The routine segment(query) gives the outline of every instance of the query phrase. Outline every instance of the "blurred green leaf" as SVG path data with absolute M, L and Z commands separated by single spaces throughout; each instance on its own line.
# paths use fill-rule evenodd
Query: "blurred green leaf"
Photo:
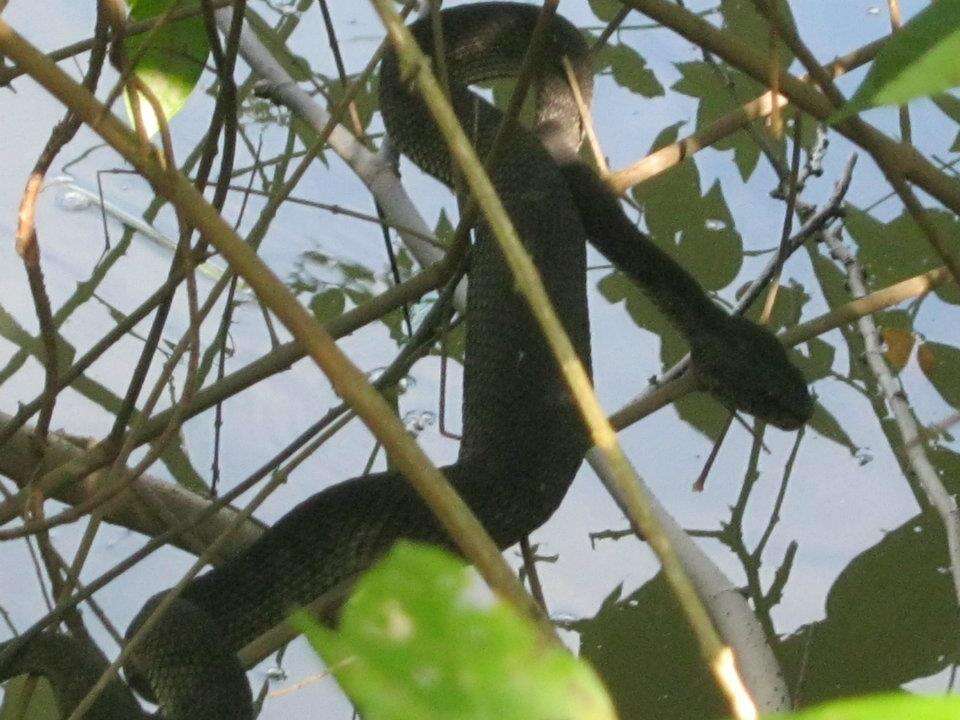
M 728 410 L 710 394 L 702 392 L 696 392 L 685 396 L 674 402 L 674 406 L 680 418 L 711 440 L 716 441 L 727 424 L 729 416 Z M 691 484 L 696 478 L 690 478 Z
M 927 451 L 931 462 L 934 466 L 939 477 L 950 494 L 960 493 L 960 453 L 942 445 L 932 445 Z
M 801 687 L 801 700 L 809 705 L 851 696 L 900 691 L 901 686 L 915 679 L 930 677 L 951 666 L 956 658 L 956 640 L 959 625 L 950 573 L 942 571 L 948 562 L 945 535 L 940 521 L 919 515 L 886 533 L 880 541 L 851 560 L 834 581 L 825 604 L 825 618 L 802 627 L 780 640 L 778 655 L 785 674 L 793 687 Z M 911 718 L 915 716 L 890 713 L 882 718 Z
M 765 87 L 740 71 L 721 62 L 715 58 L 708 60 L 676 64 L 682 78 L 671 87 L 676 91 L 698 99 L 696 129 L 699 130 L 765 92 Z M 752 0 L 723 0 L 720 5 L 725 27 L 753 47 L 761 48 L 765 54 L 769 54 L 771 32 L 767 21 L 758 14 Z M 725 137 L 712 145 L 714 150 L 733 150 L 735 163 L 743 179 L 747 181 L 756 168 L 760 155 L 760 149 L 753 134 L 744 129 Z M 785 146 L 783 138 L 775 138 L 767 134 L 766 141 L 781 162 L 785 161 Z M 793 56 L 781 41 L 776 45 L 780 67 L 788 68 Z M 777 0 L 783 18 L 792 24 L 792 15 L 786 0 Z M 802 139 L 806 148 L 812 142 L 811 123 L 808 124 Z
M 844 447 L 854 456 L 860 449 L 855 443 L 843 427 L 836 419 L 821 403 L 816 402 L 812 418 L 807 422 L 808 426 L 824 437 Z
M 469 568 L 450 554 L 433 547 L 401 542 L 376 566 L 363 576 L 346 604 L 338 632 L 325 629 L 301 614 L 294 619 L 367 720 L 528 720 L 532 718 L 603 720 L 616 717 L 608 696 L 593 671 L 563 648 L 544 645 L 533 625 L 507 604 L 481 599 L 471 587 L 475 581 Z
M 960 63 L 956 62 L 960 54 L 960 2 L 939 2 L 930 5 L 916 15 L 887 41 L 876 56 L 866 77 L 848 103 L 835 114 L 833 121 L 838 120 L 865 109 L 882 105 L 903 104 L 914 98 L 936 94 L 960 84 Z
M 0 336 L 8 340 L 39 359 L 44 358 L 46 354 L 43 342 L 29 333 L 13 316 L 0 305 Z M 76 348 L 57 332 L 55 338 L 58 372 L 64 372 L 70 368 L 76 356 Z M 8 372 L 4 370 L 0 372 L 0 385 L 9 377 Z
M 623 274 L 618 271 L 602 279 L 599 285 L 600 292 L 610 302 L 625 301 L 625 306 L 632 320 L 639 326 L 660 336 L 660 357 L 662 369 L 669 368 L 686 354 L 689 348 L 684 338 L 673 327 L 640 288 Z M 717 439 L 726 425 L 728 414 L 727 410 L 709 394 L 697 392 L 686 395 L 673 403 L 675 409 L 681 419 L 712 440 Z
M 830 588 L 825 617 L 779 635 L 772 643 L 795 700 L 807 707 L 845 697 L 898 691 L 904 683 L 938 674 L 955 663 L 958 621 L 951 577 L 943 568 L 947 563 L 946 540 L 940 521 L 920 515 L 885 534 L 879 541 L 848 563 Z M 661 573 L 627 594 L 618 587 L 604 600 L 594 617 L 575 620 L 569 625 L 580 634 L 581 655 L 591 662 L 604 679 L 622 717 L 697 720 L 727 716 L 727 707 L 705 669 L 697 660 L 697 646 Z M 916 717 L 893 703 L 876 717 L 886 720 Z M 663 663 L 661 651 L 669 646 L 674 662 Z M 764 558 L 764 572 L 773 573 L 768 552 Z M 834 475 L 842 481 L 842 468 L 834 468 Z M 803 582 L 793 577 L 789 583 Z
M 477 87 L 491 89 L 493 105 L 505 111 L 517 86 L 517 78 L 510 76 L 485 79 L 472 84 Z M 518 116 L 520 123 L 526 127 L 533 127 L 536 119 L 536 93 L 528 91 Z
M 357 111 L 361 126 L 365 130 L 368 126 L 373 115 L 379 106 L 378 88 L 379 80 L 377 75 L 371 75 L 353 97 L 353 103 Z M 341 101 L 345 94 L 345 86 L 338 78 L 329 82 L 327 87 L 330 107 L 336 107 Z M 355 77 L 347 77 L 347 87 L 353 84 L 356 79 Z M 349 126 L 353 127 L 351 116 L 347 115 L 344 120 L 349 120 Z
M 756 9 L 756 3 L 752 0 L 722 0 L 720 6 L 725 28 L 738 36 L 752 47 L 762 50 L 765 55 L 769 53 L 771 34 L 769 23 Z M 783 42 L 777 42 L 778 61 L 782 69 L 788 68 L 794 56 Z M 787 22 L 790 27 L 795 28 L 791 9 L 787 0 L 776 0 L 780 18 Z
M 601 673 L 621 717 L 639 720 L 704 720 L 724 717 L 728 709 L 723 697 L 700 658 L 697 643 L 663 574 L 659 572 L 638 588 L 624 595 L 619 586 L 605 599 L 593 617 L 574 621 L 573 628 L 580 634 L 580 654 Z M 671 662 L 663 662 L 663 648 L 670 648 Z
M 955 696 L 935 697 L 920 696 L 901 693 L 843 700 L 826 704 L 822 706 L 796 713 L 780 714 L 771 717 L 780 720 L 954 720 L 960 716 L 960 697 Z
M 188 453 L 184 447 L 183 433 L 178 433 L 167 446 L 160 458 L 162 462 L 178 484 L 203 497 L 210 497 L 210 487 L 194 467 Z
M 337 302 L 332 291 L 339 292 L 356 305 L 366 302 L 384 291 L 387 286 L 393 284 L 392 276 L 376 273 L 365 265 L 345 259 L 332 257 L 317 250 L 302 252 L 287 283 L 296 293 L 320 294 L 325 296 L 316 300 L 319 310 L 332 310 Z M 392 339 L 398 343 L 406 340 L 402 309 L 398 308 L 381 317 L 380 321 L 388 327 Z M 412 275 L 414 264 L 412 258 L 405 248 L 398 248 L 395 254 L 401 283 Z M 314 299 L 307 303 L 313 305 Z
M 702 61 L 675 64 L 682 77 L 670 87 L 677 92 L 697 99 L 696 129 L 700 130 L 719 118 L 729 113 L 743 102 L 764 92 L 764 88 L 752 79 L 731 68 L 721 68 Z M 760 148 L 747 130 L 740 130 L 714 143 L 711 148 L 720 151 L 733 150 L 735 162 L 742 178 L 747 180 L 756 168 L 760 153 Z M 770 139 L 778 156 L 783 157 L 783 143 Z
M 434 355 L 446 354 L 447 358 L 463 364 L 465 356 L 466 323 L 462 322 L 446 333 L 442 344 L 437 344 L 432 347 L 430 352 Z M 450 392 L 449 385 L 446 392 Z
M 778 290 L 773 310 L 767 322 L 767 326 L 771 331 L 776 332 L 795 325 L 799 322 L 803 308 L 810 299 L 801 285 L 795 283 L 781 285 Z M 755 322 L 759 322 L 760 316 L 763 310 L 764 303 L 758 300 L 754 302 L 744 315 Z M 749 286 L 745 284 L 744 289 Z
M 437 240 L 446 246 L 449 246 L 453 240 L 456 228 L 450 220 L 445 210 L 441 209 L 434 229 L 434 233 Z
M 311 80 L 313 75 L 309 62 L 302 56 L 291 52 L 287 41 L 257 13 L 250 8 L 247 8 L 244 17 L 260 42 L 266 47 L 270 54 L 296 82 L 303 82 Z
M 827 376 L 832 368 L 835 355 L 835 348 L 825 341 L 819 338 L 814 338 L 802 345 L 788 350 L 791 361 L 802 371 L 808 383 L 821 379 Z M 801 352 L 800 348 L 805 346 L 805 352 Z
M 127 36 L 124 40 L 124 49 L 128 58 L 135 63 L 135 74 L 155 96 L 167 122 L 180 111 L 197 84 L 209 53 L 209 44 L 202 17 L 195 16 L 165 24 L 151 32 Z M 129 0 L 130 8 L 129 21 L 142 21 L 161 16 L 172 8 L 196 6 L 196 0 Z M 144 97 L 140 95 L 138 104 L 148 136 L 152 136 L 160 127 L 152 107 Z M 129 95 L 125 92 L 124 96 L 131 123 L 133 116 Z

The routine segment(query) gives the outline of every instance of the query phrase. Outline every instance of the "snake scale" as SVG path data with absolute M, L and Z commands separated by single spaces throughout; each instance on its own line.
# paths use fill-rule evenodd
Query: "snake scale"
M 584 364 L 591 365 L 584 262 L 586 239 L 643 287 L 691 344 L 695 373 L 722 401 L 788 430 L 808 419 L 813 405 L 804 380 L 773 336 L 747 321 L 729 317 L 707 298 L 694 279 L 635 228 L 593 170 L 577 161 L 581 132 L 578 112 L 559 60 L 568 57 L 587 101 L 593 92 L 588 49 L 577 28 L 559 16 L 552 19 L 536 84 L 536 119 L 533 130 L 516 129 L 491 176 L 514 225 L 537 266 L 554 307 Z M 250 687 L 236 656 L 237 650 L 283 619 L 292 607 L 305 604 L 368 567 L 400 537 L 453 547 L 440 526 L 400 474 L 388 472 L 350 479 L 312 496 L 285 515 L 243 554 L 192 581 L 124 668 L 130 684 L 158 702 L 167 720 L 253 718 Z M 486 227 L 481 222 L 470 255 L 464 383 L 463 439 L 458 461 L 442 469 L 501 547 L 508 547 L 546 521 L 561 502 L 588 447 L 588 439 L 543 338 L 514 287 L 514 281 Z M 535 7 L 511 3 L 480 3 L 442 11 L 444 45 L 454 108 L 483 157 L 503 117 L 500 111 L 468 89 L 467 83 L 517 72 L 539 13 Z M 388 51 L 381 64 L 380 99 L 385 126 L 397 147 L 421 168 L 452 186 L 451 160 L 425 106 L 401 76 L 397 56 Z M 105 665 L 97 650 L 63 636 L 46 634 L 7 661 L 0 678 L 28 671 L 51 676 L 63 713 L 69 713 Z M 117 679 L 87 715 L 98 720 L 127 720 L 143 715 L 128 688 Z M 410 26 L 419 45 L 430 55 L 433 51 L 429 22 L 419 21 Z M 146 604 L 128 634 L 148 615 L 162 593 Z

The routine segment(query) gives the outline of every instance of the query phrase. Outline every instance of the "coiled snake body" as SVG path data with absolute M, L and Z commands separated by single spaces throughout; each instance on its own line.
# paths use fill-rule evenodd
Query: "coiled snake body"
M 537 266 L 559 317 L 584 363 L 589 367 L 590 353 L 585 280 L 585 239 L 589 239 L 623 270 L 638 280 L 690 340 L 696 370 L 723 400 L 787 429 L 807 419 L 812 405 L 804 382 L 775 338 L 746 321 L 729 318 L 710 301 L 691 277 L 636 230 L 592 170 L 576 162 L 581 132 L 576 106 L 558 59 L 565 56 L 571 61 L 585 97 L 590 98 L 592 82 L 587 49 L 577 29 L 558 16 L 552 21 L 537 86 L 537 129 L 514 131 L 491 177 L 519 234 Z M 291 608 L 308 602 L 365 569 L 399 538 L 451 545 L 438 523 L 398 473 L 383 473 L 349 480 L 314 495 L 288 513 L 243 554 L 192 582 L 138 649 L 127 674 L 131 683 L 152 693 L 169 719 L 252 718 L 252 696 L 235 652 L 284 618 Z M 514 281 L 483 224 L 470 254 L 467 335 L 464 375 L 464 429 L 459 461 L 443 470 L 501 547 L 509 546 L 542 524 L 559 505 L 588 447 L 587 437 L 540 332 L 514 289 Z M 454 108 L 483 157 L 502 119 L 502 113 L 466 88 L 466 83 L 517 71 L 537 18 L 538 8 L 510 3 L 483 3 L 443 11 L 443 33 Z M 381 110 L 395 145 L 425 170 L 451 185 L 450 157 L 422 102 L 401 79 L 396 55 L 387 53 L 381 67 Z M 27 671 L 44 672 L 44 641 L 11 660 L 0 676 Z M 109 695 L 97 703 L 89 717 L 122 720 L 136 716 L 135 706 Z M 60 700 L 65 712 L 84 695 L 68 678 Z M 428 22 L 411 26 L 417 41 L 428 54 L 433 50 Z M 134 629 L 157 601 L 153 599 L 133 623 Z

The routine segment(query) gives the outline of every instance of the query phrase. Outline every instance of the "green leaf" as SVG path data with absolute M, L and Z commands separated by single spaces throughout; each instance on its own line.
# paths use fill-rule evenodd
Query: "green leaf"
M 811 298 L 798 283 L 780 285 L 778 289 L 776 300 L 771 314 L 766 323 L 769 328 L 774 332 L 796 325 L 801 317 L 803 308 Z M 750 307 L 744 315 L 755 323 L 759 323 L 764 306 L 764 302 L 756 301 Z M 750 285 L 745 284 L 744 289 Z
M 490 89 L 492 93 L 492 100 L 494 105 L 504 111 L 508 108 L 511 99 L 517 86 L 517 78 L 510 76 L 489 78 L 475 83 L 476 87 Z M 527 92 L 517 117 L 520 123 L 526 127 L 531 127 L 535 124 L 536 112 L 536 92 Z
M 252 8 L 247 6 L 244 16 L 244 20 L 254 32 L 257 38 L 267 49 L 270 54 L 296 82 L 305 82 L 313 80 L 313 73 L 309 61 L 302 56 L 292 52 L 288 46 L 288 39 L 287 34 L 280 32 L 269 24 L 263 17 Z M 304 8 L 300 7 L 297 12 L 302 12 Z
M 436 548 L 401 542 L 376 566 L 363 576 L 345 607 L 339 631 L 322 628 L 301 613 L 293 621 L 303 631 L 367 720 L 528 720 L 541 717 L 559 720 L 603 720 L 616 717 L 609 699 L 594 672 L 564 649 L 544 645 L 532 624 L 505 603 L 475 599 L 472 574 L 462 562 Z
M 345 293 L 341 288 L 333 287 L 319 292 L 312 297 L 309 304 L 310 308 L 318 322 L 323 323 L 342 314 L 345 304 Z
M 198 15 L 163 25 L 154 31 L 130 36 L 125 39 L 124 46 L 127 57 L 135 63 L 135 74 L 157 98 L 163 115 L 168 121 L 183 107 L 198 81 L 209 53 L 209 45 L 202 18 Z M 130 0 L 130 21 L 143 21 L 163 15 L 171 8 L 189 7 L 196 4 L 194 0 Z M 141 94 L 138 103 L 148 137 L 152 136 L 160 127 L 152 107 Z M 129 95 L 125 92 L 127 110 L 132 123 L 133 115 Z
M 573 627 L 580 635 L 580 652 L 602 675 L 621 717 L 642 720 L 705 720 L 725 717 L 728 707 L 700 657 L 698 645 L 663 574 L 659 572 L 640 587 L 626 594 L 618 586 L 603 602 L 594 617 L 574 621 Z M 670 648 L 670 662 L 663 662 L 663 648 Z
M 894 34 L 877 55 L 867 76 L 849 102 L 834 115 L 833 121 L 847 117 L 866 108 L 894 104 L 903 104 L 914 98 L 936 94 L 960 84 L 960 63 L 956 62 L 960 54 L 960 2 L 938 2 L 930 5 Z
M 15 317 L 0 306 L 0 336 L 17 345 L 25 351 L 40 359 L 45 358 L 46 353 L 44 344 L 39 338 L 35 337 L 19 324 Z M 71 366 L 76 355 L 76 348 L 58 333 L 56 335 L 56 343 L 57 365 L 59 372 L 66 372 Z M 0 385 L 7 379 L 7 373 L 0 373 Z
M 452 242 L 454 238 L 456 228 L 450 220 L 444 209 L 441 209 L 434 230 L 434 234 L 438 241 L 445 246 L 449 246 Z
M 933 697 L 904 694 L 891 694 L 843 700 L 826 704 L 803 712 L 777 715 L 770 719 L 789 720 L 954 720 L 960 716 L 960 697 L 956 696 Z
M 614 19 L 623 6 L 619 0 L 589 0 L 589 4 L 592 11 L 597 18 L 604 22 L 609 22 Z
M 712 441 L 716 441 L 726 427 L 729 420 L 729 411 L 716 399 L 712 395 L 702 392 L 695 392 L 678 399 L 673 404 L 680 418 Z
M 178 433 L 165 449 L 160 459 L 178 484 L 203 497 L 210 497 L 210 487 L 194 467 L 189 455 L 184 447 L 182 434 Z
M 684 162 L 634 188 L 633 195 L 644 211 L 644 217 L 653 242 L 690 271 L 706 290 L 717 290 L 727 286 L 736 276 L 742 264 L 742 240 L 737 230 L 719 184 L 715 182 L 705 194 L 701 194 L 699 173 L 695 162 Z M 675 141 L 678 126 L 674 125 L 662 132 L 655 142 L 653 150 Z M 678 207 L 684 208 L 686 212 L 677 212 Z
M 644 97 L 664 96 L 664 90 L 652 71 L 646 67 L 646 61 L 637 51 L 627 45 L 620 43 L 612 44 L 608 43 L 603 46 L 597 54 L 595 61 L 598 72 L 609 68 L 615 81 L 621 86 Z
M 908 212 L 903 213 L 888 223 L 884 223 L 852 206 L 847 205 L 846 228 L 859 246 L 858 256 L 868 273 L 871 287 L 879 289 L 940 266 L 942 262 Z M 926 213 L 929 219 L 938 229 L 950 247 L 955 247 L 960 240 L 960 221 L 950 213 L 928 209 Z M 952 304 L 960 304 L 960 292 L 955 285 L 944 284 L 935 290 L 936 295 L 945 302 Z
M 832 368 L 835 355 L 835 348 L 825 341 L 819 338 L 813 338 L 806 342 L 806 353 L 802 353 L 796 348 L 787 349 L 792 363 L 802 371 L 808 383 L 826 377 Z
M 459 323 L 452 329 L 447 332 L 443 338 L 443 342 L 435 344 L 430 350 L 430 354 L 439 356 L 445 353 L 448 361 L 453 360 L 458 362 L 462 365 L 465 359 L 466 323 Z M 448 385 L 446 392 L 451 391 Z
M 682 77 L 671 87 L 674 91 L 698 99 L 696 129 L 701 130 L 717 119 L 728 114 L 748 98 L 756 97 L 764 92 L 763 86 L 732 68 L 718 67 L 702 61 L 675 64 Z M 735 161 L 743 179 L 748 179 L 757 166 L 760 150 L 752 135 L 744 129 L 715 142 L 712 147 L 719 151 L 733 150 Z M 783 156 L 783 142 L 771 140 L 779 156 Z
M 378 106 L 378 76 L 370 76 L 353 98 L 353 104 L 357 111 L 357 115 L 363 129 L 367 128 L 374 113 Z M 336 107 L 342 100 L 345 95 L 345 88 L 351 86 L 357 79 L 355 76 L 348 77 L 346 86 L 338 79 L 329 81 L 327 89 L 330 107 Z M 353 127 L 352 119 L 350 119 L 350 127 Z
M 765 55 L 769 54 L 771 34 L 768 21 L 757 10 L 755 0 L 722 0 L 720 4 L 725 28 L 731 31 L 744 41 L 753 47 L 760 48 Z M 787 0 L 776 0 L 779 17 L 791 27 L 795 29 L 792 13 Z M 788 68 L 794 57 L 783 42 L 777 42 L 778 61 L 781 68 Z
M 814 407 L 813 415 L 808 422 L 808 426 L 824 437 L 846 448 L 852 455 L 856 455 L 860 449 L 837 420 L 821 403 L 817 402 Z
M 931 462 L 934 466 L 938 476 L 950 494 L 957 494 L 960 490 L 960 454 L 942 445 L 933 445 L 928 451 Z

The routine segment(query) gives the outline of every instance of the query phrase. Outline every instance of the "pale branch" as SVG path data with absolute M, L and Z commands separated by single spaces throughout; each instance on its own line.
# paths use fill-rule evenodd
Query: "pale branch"
M 876 324 L 870 315 L 865 315 L 856 321 L 865 345 L 865 360 L 876 379 L 901 435 L 907 459 L 931 507 L 937 512 L 945 529 L 950 570 L 957 600 L 960 605 L 960 517 L 955 498 L 947 491 L 927 454 L 927 447 L 901 381 L 891 370 L 885 359 L 882 341 Z M 867 289 L 863 269 L 852 253 L 843 245 L 839 238 L 831 234 L 826 237 L 831 253 L 844 267 L 852 295 L 859 299 L 867 295 Z
M 170 514 L 182 520 L 195 517 L 209 506 L 210 501 L 167 481 L 143 474 L 131 484 L 137 492 L 125 492 L 108 504 L 105 509 L 104 520 L 153 537 L 168 530 L 168 525 L 156 517 L 151 506 L 156 503 L 164 506 Z M 36 437 L 29 427 L 19 429 L 9 440 L 0 456 L 0 472 L 20 487 L 26 487 L 37 468 L 35 450 Z M 193 554 L 201 553 L 219 532 L 237 517 L 237 511 L 228 507 L 218 511 L 203 523 L 193 528 L 199 543 L 190 538 L 176 536 L 171 543 Z M 60 433 L 53 432 L 47 437 L 43 469 L 62 465 L 77 459 L 85 450 L 80 440 L 72 439 Z M 85 504 L 100 493 L 101 473 L 96 473 L 79 482 L 64 485 L 51 495 L 56 500 L 74 506 Z M 256 540 L 265 527 L 255 520 L 243 525 L 234 539 L 234 544 L 226 549 L 224 557 L 232 555 Z M 0 421 L 9 421 L 10 415 L 0 412 Z M 143 502 L 137 495 L 150 497 L 150 504 Z

